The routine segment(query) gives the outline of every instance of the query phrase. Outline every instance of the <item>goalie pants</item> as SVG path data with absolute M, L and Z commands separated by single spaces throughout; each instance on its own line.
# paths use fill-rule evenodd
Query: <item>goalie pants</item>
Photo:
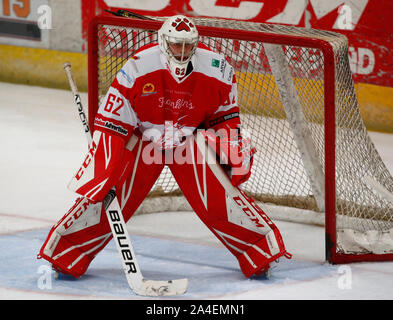
M 166 164 L 170 169 L 186 199 L 201 220 L 237 259 L 243 273 L 246 277 L 263 272 L 269 268 L 269 263 L 275 260 L 286 253 L 284 245 L 279 231 L 275 225 L 253 201 L 237 188 L 232 186 L 229 179 L 221 169 L 222 176 L 217 176 L 217 161 L 212 159 L 206 160 L 206 153 L 197 144 L 195 139 L 189 139 L 184 148 L 178 147 L 175 151 L 160 158 L 161 153 L 154 153 L 150 143 L 133 136 L 127 147 L 126 156 L 129 161 L 129 173 L 126 178 L 116 184 L 117 195 L 124 218 L 127 222 L 146 197 Z M 86 198 L 81 197 L 77 199 L 73 207 L 66 213 L 62 219 L 51 228 L 50 232 L 39 253 L 38 258 L 43 258 L 51 262 L 53 267 L 63 273 L 79 277 L 85 273 L 89 265 L 96 255 L 102 250 L 111 239 L 112 235 L 102 203 L 93 203 Z M 215 162 L 216 167 L 212 166 L 206 162 Z

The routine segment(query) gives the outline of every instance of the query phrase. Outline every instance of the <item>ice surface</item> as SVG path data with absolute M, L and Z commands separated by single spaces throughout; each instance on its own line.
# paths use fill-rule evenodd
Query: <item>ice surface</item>
M 66 185 L 80 164 L 87 149 L 84 134 L 72 101 L 73 97 L 70 91 L 0 83 L 0 258 L 0 299 L 141 299 L 132 293 L 128 287 L 113 243 L 109 244 L 94 260 L 85 276 L 77 280 L 69 279 L 55 279 L 45 260 L 37 260 L 36 256 L 51 226 L 58 221 L 73 203 L 75 195 L 66 189 Z M 341 266 L 324 263 L 324 229 L 316 226 L 276 221 L 282 233 L 288 250 L 294 257 L 290 260 L 283 258 L 273 269 L 271 279 L 244 279 L 235 260 L 192 212 L 159 212 L 150 214 L 134 216 L 128 224 L 130 233 L 144 276 L 151 279 L 189 278 L 189 288 L 186 294 L 177 299 L 245 299 L 254 300 L 277 299 L 393 299 L 393 262 L 357 263 Z M 377 133 L 370 134 L 391 173 L 393 171 L 393 135 Z M 87 106 L 87 95 L 82 94 L 82 103 Z

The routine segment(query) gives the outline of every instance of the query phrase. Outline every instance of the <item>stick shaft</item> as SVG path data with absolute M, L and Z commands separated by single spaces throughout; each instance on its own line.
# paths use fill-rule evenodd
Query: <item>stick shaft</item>
M 63 64 L 63 67 L 66 73 L 70 86 L 72 92 L 74 96 L 74 102 L 78 110 L 78 113 L 84 129 L 88 143 L 89 147 L 91 145 L 92 141 L 92 137 L 90 129 L 88 124 L 88 120 L 84 111 L 79 92 L 73 77 L 71 68 L 71 64 L 67 62 Z

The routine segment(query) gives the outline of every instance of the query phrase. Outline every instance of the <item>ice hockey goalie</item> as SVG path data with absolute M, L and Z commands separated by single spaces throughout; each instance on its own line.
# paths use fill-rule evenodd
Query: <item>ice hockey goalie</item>
M 184 195 L 200 219 L 237 259 L 241 270 L 246 277 L 263 273 L 268 270 L 270 263 L 287 253 L 280 233 L 276 226 L 256 204 L 238 186 L 250 177 L 255 150 L 241 128 L 237 98 L 236 76 L 234 70 L 224 57 L 198 44 L 198 32 L 192 20 L 180 15 L 166 19 L 158 33 L 158 43 L 144 47 L 131 58 L 117 74 L 100 106 L 94 122 L 93 143 L 82 164 L 69 184 L 69 188 L 80 195 L 75 204 L 51 230 L 39 253 L 39 257 L 46 259 L 60 272 L 78 277 L 84 274 L 94 257 L 102 250 L 112 237 L 102 202 L 109 190 L 115 186 L 125 221 L 128 221 L 149 192 L 165 165 L 169 167 Z

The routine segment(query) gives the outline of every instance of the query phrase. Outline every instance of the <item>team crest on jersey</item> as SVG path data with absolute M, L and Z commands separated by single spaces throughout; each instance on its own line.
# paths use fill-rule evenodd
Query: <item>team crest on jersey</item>
M 155 86 L 151 83 L 146 83 L 143 87 L 142 92 L 142 96 L 146 96 L 151 95 L 157 93 L 157 91 L 155 91 Z

